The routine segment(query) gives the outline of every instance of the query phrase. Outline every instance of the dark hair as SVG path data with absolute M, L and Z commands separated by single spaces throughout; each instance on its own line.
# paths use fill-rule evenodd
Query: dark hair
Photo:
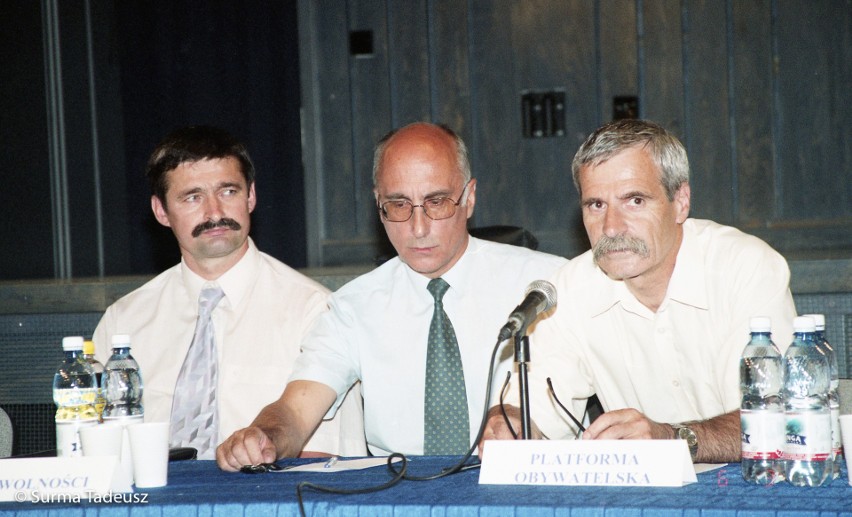
M 168 189 L 167 173 L 184 163 L 191 163 L 207 159 L 234 158 L 238 160 L 241 172 L 249 188 L 254 182 L 255 170 L 244 144 L 227 132 L 216 127 L 202 125 L 185 127 L 174 131 L 158 144 L 148 161 L 146 173 L 152 192 L 166 207 L 166 193 Z
M 660 180 L 665 190 L 668 200 L 672 201 L 676 192 L 682 184 L 689 182 L 689 165 L 686 151 L 681 142 L 672 134 L 659 125 L 651 121 L 634 119 L 623 119 L 606 124 L 594 131 L 579 148 L 572 162 L 572 170 L 575 187 L 581 195 L 578 177 L 581 168 L 590 164 L 596 166 L 624 150 L 633 147 L 647 148 L 660 171 Z

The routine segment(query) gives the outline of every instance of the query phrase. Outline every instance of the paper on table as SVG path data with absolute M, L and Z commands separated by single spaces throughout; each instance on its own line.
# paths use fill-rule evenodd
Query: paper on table
M 317 462 L 291 467 L 286 467 L 282 470 L 276 472 L 323 472 L 328 473 L 352 470 L 358 470 L 382 465 L 386 465 L 388 461 L 387 457 L 371 457 L 364 458 L 345 460 Z M 395 463 L 402 460 L 396 457 L 393 461 Z
M 695 463 L 694 466 L 696 474 L 698 474 L 718 469 L 727 465 L 727 463 L 716 464 L 706 463 Z

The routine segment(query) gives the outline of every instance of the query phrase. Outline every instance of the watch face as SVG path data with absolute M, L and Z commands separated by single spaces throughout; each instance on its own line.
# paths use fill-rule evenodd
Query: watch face
M 690 428 L 682 427 L 677 429 L 678 438 L 686 440 L 688 445 L 691 447 L 697 445 L 697 438 L 694 432 Z

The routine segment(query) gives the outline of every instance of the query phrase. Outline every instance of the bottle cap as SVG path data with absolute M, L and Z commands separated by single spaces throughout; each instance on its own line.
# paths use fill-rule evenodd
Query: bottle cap
M 760 317 L 752 317 L 750 320 L 750 332 L 771 332 L 771 319 L 768 317 L 758 316 Z
M 85 340 L 83 346 L 83 351 L 84 355 L 93 355 L 94 353 L 94 344 L 92 340 Z
M 62 346 L 64 351 L 79 351 L 83 349 L 84 339 L 82 336 L 69 336 L 63 338 L 62 342 Z
M 112 336 L 111 341 L 113 348 L 130 348 L 131 344 L 130 336 L 125 334 L 117 334 Z
M 823 314 L 808 314 L 804 317 L 810 317 L 814 320 L 815 326 L 816 331 L 825 330 L 825 318 Z
M 802 316 L 794 318 L 793 324 L 794 332 L 815 332 L 815 323 L 812 317 L 806 316 Z

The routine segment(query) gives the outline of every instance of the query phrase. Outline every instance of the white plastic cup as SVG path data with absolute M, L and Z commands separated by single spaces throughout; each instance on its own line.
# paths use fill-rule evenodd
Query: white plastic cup
M 142 422 L 142 417 L 131 419 L 122 418 L 114 419 L 105 419 L 101 427 L 115 427 L 121 429 L 123 437 L 119 465 L 120 474 L 129 484 L 133 484 L 134 475 L 132 454 L 130 448 L 130 442 L 127 427 L 132 422 Z
M 79 432 L 83 449 L 83 456 L 114 456 L 119 459 L 121 455 L 123 428 L 118 426 L 100 425 L 81 427 Z
M 129 434 L 130 444 L 133 460 L 133 469 L 136 488 L 148 488 L 161 487 L 167 485 L 169 444 L 169 422 L 147 422 L 129 425 L 127 429 Z
M 852 486 L 852 414 L 848 414 L 846 415 L 840 415 L 839 417 L 844 455 L 847 468 L 847 481 L 850 486 Z

